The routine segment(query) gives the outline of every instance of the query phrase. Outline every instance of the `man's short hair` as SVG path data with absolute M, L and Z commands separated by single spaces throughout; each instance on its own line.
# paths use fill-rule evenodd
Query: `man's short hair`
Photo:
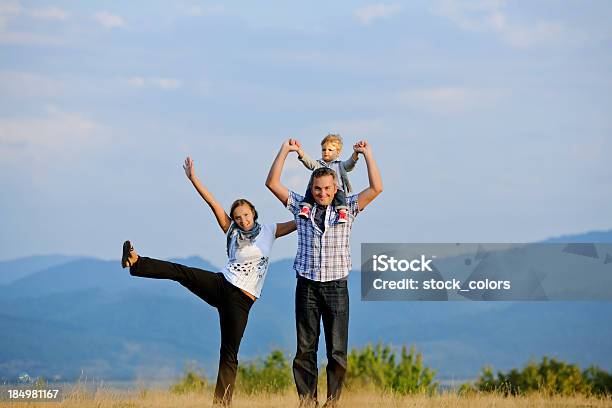
M 337 182 L 337 176 L 336 172 L 332 169 L 327 167 L 320 167 L 312 172 L 311 181 L 311 183 L 314 179 L 326 176 L 332 176 L 334 182 Z

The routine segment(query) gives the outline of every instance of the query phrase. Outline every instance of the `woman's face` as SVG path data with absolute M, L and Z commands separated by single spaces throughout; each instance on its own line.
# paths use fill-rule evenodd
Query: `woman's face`
M 232 217 L 237 226 L 243 231 L 247 231 L 251 230 L 254 225 L 254 216 L 253 212 L 250 207 L 251 206 L 245 205 L 240 205 L 235 208 L 233 212 Z

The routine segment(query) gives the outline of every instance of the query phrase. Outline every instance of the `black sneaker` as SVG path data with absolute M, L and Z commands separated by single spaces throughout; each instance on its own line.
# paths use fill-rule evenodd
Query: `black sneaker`
M 122 259 L 121 262 L 122 268 L 130 267 L 131 265 L 129 260 L 130 252 L 134 250 L 134 249 L 129 240 L 128 240 L 124 242 L 123 247 Z

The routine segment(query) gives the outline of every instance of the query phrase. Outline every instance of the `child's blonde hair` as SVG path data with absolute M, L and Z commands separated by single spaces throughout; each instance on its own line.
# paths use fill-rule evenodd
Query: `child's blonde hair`
M 330 133 L 321 141 L 321 145 L 322 147 L 327 144 L 334 144 L 339 152 L 341 151 L 343 146 L 343 142 L 341 136 L 338 134 L 334 134 Z

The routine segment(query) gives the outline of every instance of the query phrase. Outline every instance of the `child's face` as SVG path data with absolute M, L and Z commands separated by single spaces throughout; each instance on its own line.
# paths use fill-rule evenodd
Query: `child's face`
M 322 146 L 322 159 L 327 162 L 330 162 L 337 159 L 339 156 L 340 152 L 336 144 L 331 143 L 327 143 Z

